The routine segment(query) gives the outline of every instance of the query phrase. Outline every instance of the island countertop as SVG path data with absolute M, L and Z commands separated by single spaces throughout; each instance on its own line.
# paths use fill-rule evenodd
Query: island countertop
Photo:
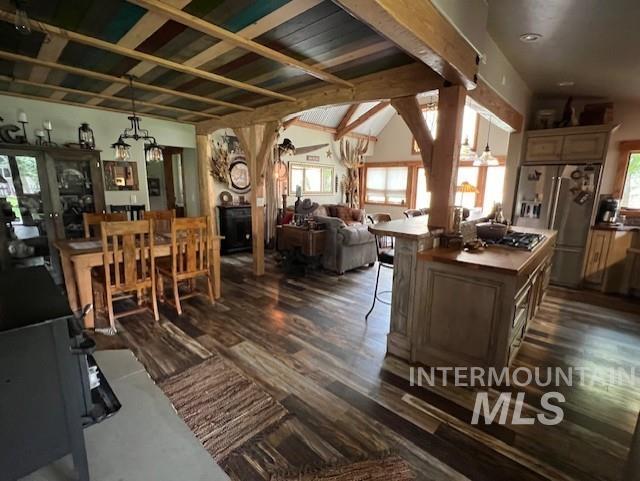
M 428 237 L 434 237 L 441 233 L 441 229 L 434 230 L 429 228 L 428 223 L 429 216 L 425 215 L 406 219 L 398 219 L 387 222 L 383 222 L 369 226 L 369 231 L 376 235 L 382 236 L 399 237 L 410 239 L 420 239 Z
M 556 231 L 517 227 L 513 227 L 513 231 L 545 235 L 545 239 L 531 251 L 524 250 L 498 245 L 492 245 L 472 251 L 463 251 L 458 248 L 438 247 L 422 251 L 418 254 L 418 258 L 422 260 L 457 264 L 474 269 L 489 270 L 511 275 L 518 275 L 539 264 L 541 260 L 545 258 L 555 243 Z

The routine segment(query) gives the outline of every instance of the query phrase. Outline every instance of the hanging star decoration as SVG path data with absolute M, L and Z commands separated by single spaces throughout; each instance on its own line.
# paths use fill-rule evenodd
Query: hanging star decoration
M 332 153 L 331 148 L 329 148 L 326 153 L 326 157 L 329 159 L 332 158 Z

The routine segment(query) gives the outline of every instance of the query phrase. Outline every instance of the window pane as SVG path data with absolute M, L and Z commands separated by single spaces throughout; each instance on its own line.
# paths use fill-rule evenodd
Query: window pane
M 640 153 L 633 153 L 630 157 L 621 205 L 622 207 L 632 209 L 640 209 Z
M 384 191 L 375 191 L 367 190 L 367 193 L 366 198 L 367 202 L 380 203 L 384 203 L 386 199 Z
M 16 161 L 22 184 L 22 189 L 24 194 L 38 194 L 40 191 L 40 184 L 37 169 L 36 157 L 27 156 L 16 156 Z
M 289 188 L 290 193 L 293 194 L 295 191 L 297 186 L 303 187 L 303 169 L 295 168 L 291 168 L 291 184 L 292 184 Z
M 328 168 L 323 168 L 322 171 L 323 184 L 322 187 L 322 192 L 330 193 L 333 192 L 333 170 Z
M 483 210 L 484 213 L 489 213 L 492 209 L 495 203 L 502 203 L 503 199 L 505 168 L 504 166 L 487 167 L 487 174 Z
M 320 168 L 307 167 L 305 170 L 305 183 L 304 192 L 321 192 L 322 179 L 321 170 Z
M 416 200 L 415 204 L 416 208 L 428 208 L 430 205 L 430 201 L 431 193 L 427 191 L 427 181 L 425 175 L 425 168 L 419 168 L 417 175 L 416 196 Z
M 408 167 L 394 167 L 387 169 L 387 177 L 386 188 L 389 190 L 400 190 L 405 191 L 407 186 Z
M 459 186 L 464 182 L 468 182 L 473 187 L 477 188 L 478 175 L 479 171 L 479 167 L 459 167 L 458 171 L 457 184 L 455 185 Z M 455 201 L 456 205 L 468 208 L 474 208 L 476 204 L 476 194 L 472 192 L 466 193 L 456 192 Z
M 386 185 L 386 168 L 367 168 L 367 189 L 384 190 Z
M 477 113 L 471 108 L 465 105 L 464 110 L 463 119 L 462 136 L 461 141 L 464 141 L 467 137 L 470 146 L 474 146 L 475 138 L 477 117 Z
M 427 126 L 430 132 L 433 139 L 435 139 L 437 135 L 438 113 L 437 108 L 432 110 L 428 110 L 425 112 L 423 114 L 425 118 Z

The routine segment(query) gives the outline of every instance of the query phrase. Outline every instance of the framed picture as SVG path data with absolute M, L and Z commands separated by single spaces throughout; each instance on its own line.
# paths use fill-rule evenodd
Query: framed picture
M 104 174 L 105 190 L 110 191 L 125 191 L 130 190 L 132 191 L 139 190 L 138 171 L 136 162 L 118 161 L 103 161 Z
M 161 190 L 160 179 L 158 178 L 149 178 L 147 179 L 148 185 L 148 189 L 150 198 L 151 197 L 157 197 L 161 196 Z

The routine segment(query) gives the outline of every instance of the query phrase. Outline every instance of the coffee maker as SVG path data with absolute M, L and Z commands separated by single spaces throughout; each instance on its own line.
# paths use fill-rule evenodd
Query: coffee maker
M 596 219 L 596 222 L 600 224 L 615 224 L 617 220 L 617 216 L 619 204 L 619 200 L 609 197 L 608 197 L 601 200 L 600 202 Z

